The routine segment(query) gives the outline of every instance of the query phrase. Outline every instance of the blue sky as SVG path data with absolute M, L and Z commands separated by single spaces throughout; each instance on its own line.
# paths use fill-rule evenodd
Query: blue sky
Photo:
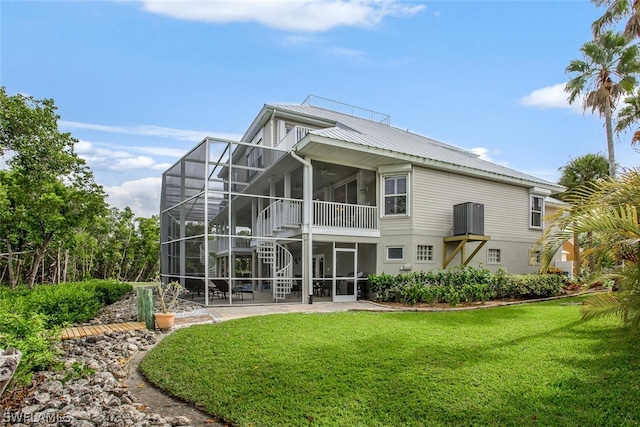
M 568 78 L 564 71 L 571 59 L 580 58 L 580 46 L 591 39 L 590 23 L 602 13 L 589 1 L 416 1 L 366 0 L 338 3 L 323 0 L 189 1 L 5 1 L 0 2 L 0 81 L 9 94 L 22 93 L 39 98 L 54 98 L 61 117 L 60 128 L 80 140 L 75 150 L 85 158 L 109 196 L 108 203 L 119 208 L 130 205 L 138 215 L 149 216 L 158 212 L 161 173 L 206 136 L 239 138 L 265 103 L 301 103 L 309 93 L 391 115 L 392 125 L 477 152 L 497 163 L 556 182 L 559 168 L 578 155 L 607 151 L 603 121 L 596 115 L 582 114 L 580 105 L 569 106 L 562 89 Z M 630 134 L 622 135 L 616 145 L 617 161 L 624 167 L 639 166 L 640 155 L 629 146 Z

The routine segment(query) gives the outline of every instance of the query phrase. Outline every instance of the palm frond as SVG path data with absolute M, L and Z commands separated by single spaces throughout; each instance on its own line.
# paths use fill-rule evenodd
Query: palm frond
M 624 314 L 624 309 L 616 297 L 610 294 L 597 294 L 588 298 L 583 301 L 583 306 L 580 311 L 582 320 L 588 320 L 613 316 L 618 316 L 622 317 Z
M 630 5 L 629 0 L 591 0 L 599 7 L 604 6 L 607 8 L 602 16 L 592 23 L 592 31 L 595 37 L 601 36 L 604 28 L 612 26 L 624 18 L 629 13 Z

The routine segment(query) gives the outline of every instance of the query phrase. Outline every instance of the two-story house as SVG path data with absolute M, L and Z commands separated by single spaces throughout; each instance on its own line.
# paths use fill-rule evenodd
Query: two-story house
M 348 301 L 367 295 L 366 275 L 449 268 L 456 265 L 482 265 L 494 271 L 503 268 L 512 273 L 536 272 L 538 268 L 529 255 L 544 226 L 545 199 L 563 190 L 561 186 L 482 159 L 472 152 L 391 126 L 389 116 L 317 97 L 309 97 L 302 105 L 264 105 L 240 141 L 206 138 L 163 174 L 161 202 L 162 277 L 217 285 L 202 287 L 205 304 L 293 301 L 308 302 L 321 300 Z

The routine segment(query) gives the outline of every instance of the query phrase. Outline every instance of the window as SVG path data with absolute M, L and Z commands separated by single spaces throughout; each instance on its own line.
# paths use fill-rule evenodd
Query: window
M 403 260 L 404 258 L 404 247 L 402 246 L 398 246 L 394 247 L 387 247 L 387 259 L 390 260 Z
M 407 175 L 399 175 L 395 176 L 388 176 L 384 178 L 384 215 L 407 214 Z
M 501 250 L 499 249 L 488 249 L 487 260 L 489 264 L 497 264 L 501 263 Z
M 335 186 L 333 190 L 333 201 L 340 203 L 357 204 L 357 180 L 352 180 L 352 181 L 342 184 Z
M 433 261 L 433 246 L 431 245 L 418 245 L 417 247 L 417 251 L 416 255 L 417 257 L 417 261 Z
M 543 197 L 535 196 L 531 196 L 530 205 L 530 228 L 542 228 L 543 208 Z

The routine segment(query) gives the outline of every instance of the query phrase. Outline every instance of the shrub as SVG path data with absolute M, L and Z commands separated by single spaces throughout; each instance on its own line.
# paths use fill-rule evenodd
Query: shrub
M 45 316 L 48 327 L 84 322 L 94 317 L 102 306 L 93 287 L 78 283 L 70 283 L 72 284 L 50 285 L 42 285 L 35 287 L 33 291 L 26 296 L 25 303 L 28 309 L 41 314 Z
M 557 295 L 561 292 L 564 282 L 563 278 L 560 276 L 552 274 L 529 274 L 525 275 L 510 275 L 507 280 L 511 283 L 509 288 L 514 290 L 515 297 L 528 298 L 538 298 L 549 297 Z
M 132 285 L 111 281 L 95 281 L 54 285 L 40 285 L 31 290 L 21 286 L 12 291 L 5 287 L 0 287 L 0 347 L 14 347 L 19 349 L 23 354 L 18 370 L 15 377 L 17 381 L 28 381 L 31 372 L 48 368 L 54 363 L 55 353 L 51 343 L 59 328 L 68 324 L 84 322 L 94 317 L 102 306 L 113 303 L 132 290 Z
M 55 354 L 51 342 L 54 331 L 45 328 L 46 317 L 37 313 L 18 313 L 1 310 L 0 315 L 0 347 L 4 348 L 11 347 L 19 349 L 23 354 L 14 377 L 16 381 L 24 383 L 29 381 L 32 372 L 50 367 L 54 361 Z
M 444 270 L 393 275 L 385 274 L 369 276 L 369 284 L 377 301 L 398 302 L 405 304 L 412 305 L 423 302 L 431 304 L 445 302 L 455 306 L 463 301 L 468 303 L 480 301 L 486 301 L 496 298 L 536 298 L 553 296 L 559 294 L 566 279 L 562 276 L 550 274 L 508 275 L 505 269 L 500 269 L 495 275 L 485 268 L 467 267 L 460 267 Z
M 127 283 L 111 281 L 109 282 L 101 281 L 96 283 L 94 287 L 95 292 L 98 299 L 102 305 L 110 305 L 120 300 L 127 294 L 133 290 L 133 286 Z M 91 286 L 92 282 L 88 282 L 90 283 L 84 286 Z

